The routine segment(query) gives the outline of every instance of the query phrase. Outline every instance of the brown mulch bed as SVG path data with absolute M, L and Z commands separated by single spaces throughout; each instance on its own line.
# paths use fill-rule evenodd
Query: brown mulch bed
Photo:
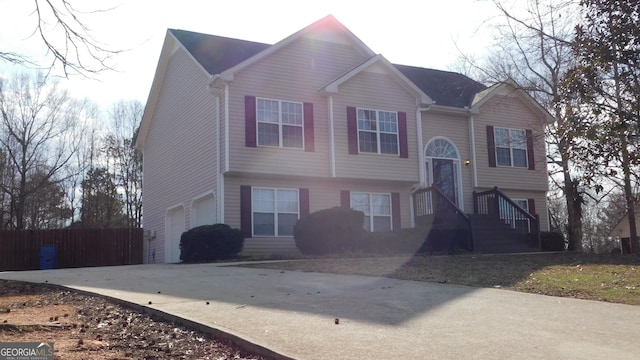
M 54 342 L 55 359 L 148 359 L 208 359 L 261 360 L 266 358 L 248 353 L 230 342 L 213 338 L 207 334 L 191 330 L 179 325 L 172 324 L 96 296 L 90 296 L 66 289 L 40 284 L 32 284 L 12 281 L 0 280 L 0 342 Z

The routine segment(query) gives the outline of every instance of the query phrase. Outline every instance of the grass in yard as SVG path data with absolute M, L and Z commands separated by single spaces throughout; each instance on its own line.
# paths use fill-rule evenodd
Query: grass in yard
M 472 254 L 449 256 L 425 256 L 421 255 L 384 257 L 363 257 L 307 259 L 300 261 L 255 264 L 249 266 L 256 267 L 280 269 L 284 270 L 377 276 L 384 276 L 398 279 L 498 288 L 546 295 L 578 298 L 635 305 L 640 305 L 640 255 L 596 255 L 576 253 L 538 253 L 536 254 L 524 254 L 486 255 Z

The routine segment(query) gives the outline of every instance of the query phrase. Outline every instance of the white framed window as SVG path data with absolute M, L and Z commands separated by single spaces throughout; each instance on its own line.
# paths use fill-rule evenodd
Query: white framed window
M 496 163 L 498 166 L 519 167 L 528 168 L 528 161 L 526 131 L 521 129 L 513 129 L 496 127 L 494 129 L 496 156 Z
M 388 231 L 392 230 L 392 215 L 391 194 L 387 193 L 377 193 L 351 192 L 351 208 L 363 212 L 365 216 L 364 223 L 365 230 L 372 231 Z
M 256 118 L 257 124 L 257 145 L 264 146 L 304 149 L 304 118 L 303 103 L 299 102 L 295 102 L 257 98 Z
M 399 155 L 398 112 L 394 112 L 357 108 L 357 115 L 359 150 L 362 153 L 373 153 L 382 154 Z
M 299 217 L 299 189 L 293 189 L 261 188 L 255 186 L 252 190 L 252 221 L 253 227 L 252 231 L 254 236 L 293 236 L 293 228 Z

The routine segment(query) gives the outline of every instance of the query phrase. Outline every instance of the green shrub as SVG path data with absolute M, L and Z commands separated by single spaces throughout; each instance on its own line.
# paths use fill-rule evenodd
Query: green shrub
M 181 236 L 180 245 L 180 259 L 184 262 L 206 262 L 216 260 L 233 258 L 242 250 L 244 243 L 244 237 L 242 233 L 239 229 L 234 229 L 225 224 L 216 224 L 212 225 L 206 225 L 193 228 L 185 232 Z
M 563 234 L 558 232 L 550 232 L 542 231 L 540 234 L 541 247 L 541 251 L 565 251 L 565 240 Z
M 313 255 L 318 255 L 339 253 L 357 250 L 364 232 L 364 214 L 356 210 L 338 207 L 322 210 L 313 213 L 297 221 L 294 227 L 294 237 L 297 248 L 304 254 Z

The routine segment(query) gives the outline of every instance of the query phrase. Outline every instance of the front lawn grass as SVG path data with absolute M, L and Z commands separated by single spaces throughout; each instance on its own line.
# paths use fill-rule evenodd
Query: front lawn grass
M 389 277 L 399 279 L 496 288 L 546 295 L 577 298 L 635 305 L 640 305 L 640 255 L 597 255 L 577 253 L 534 253 L 532 254 L 513 254 L 491 255 L 470 254 L 449 256 L 429 256 L 421 255 L 360 257 L 307 258 L 302 261 L 252 264 L 252 267 L 270 268 L 295 271 L 319 272 Z

